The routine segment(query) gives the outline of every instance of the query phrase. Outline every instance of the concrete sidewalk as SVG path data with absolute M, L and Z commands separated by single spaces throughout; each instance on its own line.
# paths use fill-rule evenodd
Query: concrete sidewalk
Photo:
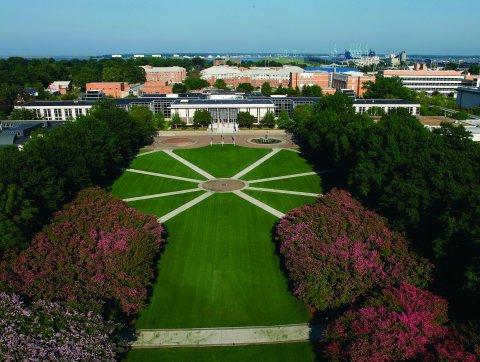
M 321 339 L 324 327 L 320 326 L 313 328 L 308 324 L 293 324 L 291 325 L 257 326 L 247 327 L 208 328 L 186 329 L 165 329 L 139 330 L 136 341 L 132 345 L 133 348 L 174 347 L 188 347 L 237 345 L 260 344 L 266 344 L 292 342 L 297 342 Z

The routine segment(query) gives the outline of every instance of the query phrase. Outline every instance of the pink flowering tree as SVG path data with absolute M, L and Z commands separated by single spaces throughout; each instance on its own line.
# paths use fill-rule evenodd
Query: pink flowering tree
M 451 339 L 451 332 L 447 326 L 447 301 L 432 293 L 404 283 L 397 288 L 384 289 L 378 296 L 368 299 L 364 306 L 346 312 L 328 326 L 325 335 L 325 351 L 328 358 L 335 360 L 370 361 L 385 361 L 418 359 L 471 361 L 475 361 L 475 356 L 465 351 L 464 347 L 458 339 Z
M 116 327 L 112 324 L 104 323 L 101 316 L 92 312 L 83 313 L 67 309 L 59 304 L 43 301 L 37 301 L 28 307 L 23 302 L 17 295 L 11 295 L 4 293 L 0 293 L 0 361 L 89 361 L 114 360 L 119 347 L 112 340 L 110 336 Z
M 52 222 L 36 235 L 31 245 L 19 255 L 3 273 L 2 279 L 17 291 L 35 300 L 38 299 L 62 301 L 81 309 L 108 313 L 118 311 L 128 315 L 135 314 L 146 303 L 148 289 L 151 285 L 159 250 L 164 242 L 162 238 L 162 227 L 153 216 L 145 215 L 129 207 L 123 202 L 114 198 L 99 188 L 90 188 L 80 192 L 74 201 L 65 206 L 63 210 L 55 214 Z
M 390 230 L 385 219 L 373 212 L 366 209 L 346 191 L 334 189 L 312 205 L 308 205 L 295 209 L 286 215 L 277 226 L 276 232 L 287 273 L 292 283 L 295 295 L 311 306 L 319 310 L 344 306 L 352 303 L 375 289 L 389 286 L 404 282 L 423 286 L 429 283 L 430 264 L 409 251 L 407 243 L 403 236 Z

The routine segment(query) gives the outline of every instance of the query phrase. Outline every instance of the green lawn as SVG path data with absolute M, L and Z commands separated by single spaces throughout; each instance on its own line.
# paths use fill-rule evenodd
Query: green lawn
M 246 175 L 241 178 L 245 180 L 253 180 L 299 173 L 309 172 L 313 171 L 312 168 L 305 159 L 295 152 L 286 150 L 282 150 L 262 164 L 261 167 L 255 168 Z
M 231 177 L 265 155 L 269 153 L 272 149 L 252 148 L 248 148 L 230 145 L 215 145 L 194 149 L 178 149 L 174 151 L 177 154 L 216 177 L 219 178 Z
M 267 192 L 257 191 L 245 189 L 243 192 L 253 197 L 278 210 L 285 213 L 295 208 L 306 204 L 315 202 L 316 197 L 283 194 Z
M 129 172 L 127 171 L 122 174 L 113 184 L 110 189 L 113 195 L 120 198 L 127 198 L 161 193 L 181 190 L 197 188 L 198 184 L 191 182 L 175 180 L 154 176 Z
M 206 179 L 204 177 L 179 162 L 161 150 L 153 153 L 137 156 L 131 163 L 129 167 L 131 168 L 153 172 L 162 173 L 172 175 L 202 180 Z
M 304 362 L 315 361 L 315 356 L 312 346 L 308 343 L 292 343 L 288 344 L 254 345 L 248 346 L 220 347 L 185 348 L 153 349 L 135 349 L 130 351 L 126 359 L 129 362 L 137 361 L 141 362 L 158 361 L 206 361 L 221 362 L 255 361 L 267 362 L 271 361 L 288 362 L 295 361 Z
M 225 194 L 215 194 L 167 222 L 166 225 L 169 235 L 167 247 L 159 263 L 159 272 L 150 303 L 137 320 L 136 327 L 142 329 L 267 325 L 306 322 L 309 316 L 302 303 L 293 297 L 280 270 L 278 258 L 275 253 L 275 246 L 271 239 L 271 230 L 278 219 L 233 194 Z
M 251 184 L 252 187 L 256 187 L 276 189 L 296 191 L 316 193 L 321 193 L 322 191 L 321 178 L 317 175 L 311 175 L 307 176 L 303 176 L 294 178 L 254 183 Z
M 195 192 L 189 193 L 158 198 L 129 202 L 129 206 L 133 207 L 147 214 L 153 214 L 159 217 L 164 215 L 173 210 L 181 206 L 187 202 L 201 195 L 204 191 Z

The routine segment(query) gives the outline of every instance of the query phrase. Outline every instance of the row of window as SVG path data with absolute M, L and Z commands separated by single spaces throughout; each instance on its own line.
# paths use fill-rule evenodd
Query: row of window
M 52 109 L 47 108 L 43 109 L 38 108 L 34 110 L 37 117 L 42 118 L 42 117 L 46 120 L 65 120 L 71 118 L 76 118 L 82 115 L 84 115 L 89 111 L 85 108 L 85 113 L 83 108 L 67 108 L 63 109 L 59 108 L 54 108 L 52 113 Z

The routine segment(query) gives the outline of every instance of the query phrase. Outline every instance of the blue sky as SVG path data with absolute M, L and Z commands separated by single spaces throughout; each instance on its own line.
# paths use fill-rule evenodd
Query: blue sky
M 411 54 L 480 54 L 479 0 L 295 0 L 239 0 L 85 0 L 79 1 L 57 0 L 1 0 L 0 13 L 0 56 L 11 55 L 86 55 L 134 52 L 272 52 L 294 51 L 301 52 L 330 52 L 335 44 L 340 51 L 356 43 L 361 43 L 381 53 L 405 50 Z

